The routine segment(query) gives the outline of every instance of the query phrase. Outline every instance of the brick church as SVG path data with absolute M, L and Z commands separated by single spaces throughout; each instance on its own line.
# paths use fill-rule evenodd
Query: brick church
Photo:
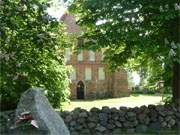
M 71 92 L 71 98 L 74 99 L 82 99 L 97 98 L 114 97 L 118 97 L 129 96 L 130 92 L 128 89 L 127 72 L 123 69 L 113 72 L 108 71 L 107 67 L 105 63 L 102 63 L 103 57 L 103 53 L 99 51 L 98 52 L 94 52 L 90 50 L 82 50 L 78 53 L 71 53 L 74 51 L 71 49 L 66 49 L 65 55 L 65 59 L 67 64 L 72 66 L 74 70 L 73 71 L 70 75 L 71 82 L 70 86 Z M 75 22 L 75 16 L 71 14 L 65 14 L 61 17 L 61 21 L 63 21 L 66 27 L 66 32 L 70 35 L 75 35 L 78 37 L 82 30 L 81 29 Z M 77 40 L 77 47 L 79 42 Z

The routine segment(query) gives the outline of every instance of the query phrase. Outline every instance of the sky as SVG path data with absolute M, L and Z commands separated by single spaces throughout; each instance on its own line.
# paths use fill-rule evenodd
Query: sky
M 61 2 L 58 1 L 60 0 L 52 0 L 53 2 L 53 7 L 48 9 L 48 11 L 49 15 L 50 15 L 58 19 L 59 20 L 64 13 L 65 13 L 67 9 L 66 4 L 63 3 L 63 0 L 61 0 Z M 138 72 L 134 72 L 132 73 L 133 79 L 133 83 L 134 81 L 135 85 L 138 85 L 140 82 L 140 76 L 136 73 Z
M 64 4 L 63 0 L 51 0 L 52 7 L 51 8 L 47 8 L 49 9 L 47 10 L 49 14 L 50 15 L 58 19 L 58 21 L 63 14 L 64 14 L 67 9 L 67 7 L 65 3 Z
M 134 81 L 135 85 L 138 85 L 140 82 L 140 78 L 139 74 L 136 73 L 138 72 L 134 72 L 132 73 L 133 79 L 133 83 Z

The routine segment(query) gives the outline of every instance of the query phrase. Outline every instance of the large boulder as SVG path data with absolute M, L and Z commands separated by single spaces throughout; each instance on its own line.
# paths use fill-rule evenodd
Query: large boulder
M 36 120 L 39 127 L 38 131 L 39 130 L 43 130 L 48 132 L 48 135 L 70 135 L 70 134 L 64 122 L 60 116 L 56 113 L 46 97 L 43 92 L 43 89 L 39 88 L 31 88 L 22 94 L 22 95 L 18 104 L 16 112 L 16 120 L 20 114 L 26 111 L 30 112 L 30 113 L 35 120 Z

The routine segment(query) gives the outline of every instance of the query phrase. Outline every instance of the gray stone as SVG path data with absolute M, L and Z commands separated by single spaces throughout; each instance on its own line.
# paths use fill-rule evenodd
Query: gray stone
M 98 108 L 94 107 L 90 109 L 90 112 L 99 112 L 101 110 Z
M 104 134 L 100 132 L 96 132 L 96 133 L 92 135 L 104 135 Z
M 132 122 L 138 119 L 135 118 L 137 117 L 128 117 L 127 120 Z
M 139 110 L 141 111 L 139 112 L 142 112 L 146 110 L 147 108 L 148 107 L 144 105 L 142 106 L 141 106 Z
M 93 116 L 89 116 L 88 120 L 91 122 L 98 122 L 98 116 L 96 115 L 91 115 Z
M 122 126 L 121 122 L 117 121 L 116 120 L 115 125 L 118 127 L 122 127 Z
M 159 122 L 163 122 L 164 120 L 164 118 L 160 116 L 158 118 Z
M 110 109 L 112 113 L 118 113 L 118 109 L 114 107 Z
M 142 114 L 144 113 L 140 114 L 139 113 L 138 118 L 141 122 L 142 121 L 146 118 L 146 114 Z
M 123 117 L 126 113 L 125 111 L 120 110 L 119 112 L 119 116 Z
M 107 113 L 99 113 L 99 120 L 102 121 L 107 121 L 108 120 L 108 116 Z
M 127 112 L 127 117 L 136 117 L 136 114 L 133 112 Z
M 138 121 L 136 120 L 132 122 L 131 122 L 133 126 L 134 127 L 138 125 Z
M 110 129 L 116 128 L 115 127 L 115 125 L 113 124 L 107 124 L 107 128 Z
M 178 105 L 177 110 L 180 114 L 180 106 L 179 107 Z
M 148 117 L 146 117 L 144 121 L 144 124 L 148 125 L 150 122 L 150 118 Z
M 180 113 L 176 112 L 175 115 L 177 118 L 178 119 L 180 119 Z
M 136 130 L 137 132 L 142 133 L 146 132 L 148 128 L 146 125 L 137 125 Z
M 127 111 L 127 107 L 123 106 L 122 105 L 119 109 L 122 111 L 126 111 L 125 112 Z
M 123 131 L 119 128 L 113 130 L 113 135 L 120 135 L 122 132 Z
M 176 121 L 174 119 L 170 119 L 169 123 L 168 123 L 171 127 L 175 125 Z
M 165 121 L 161 123 L 161 125 L 163 128 L 167 126 L 167 121 L 166 123 Z
M 108 122 L 109 121 L 100 121 L 100 123 L 102 126 L 106 126 Z
M 83 129 L 82 125 L 78 124 L 75 126 L 75 129 L 81 131 Z
M 89 124 L 88 122 L 88 127 L 91 128 L 95 128 L 96 126 L 96 124 L 92 122 L 90 122 Z
M 71 132 L 71 135 L 79 135 L 79 133 L 75 131 Z
M 126 120 L 123 124 L 123 126 L 126 128 L 135 126 L 131 123 L 132 122 L 127 121 Z
M 73 115 L 72 116 L 74 120 L 77 120 L 79 115 L 78 114 L 78 113 L 73 112 Z
M 81 112 L 79 115 L 79 117 L 88 117 L 88 116 L 87 112 Z
M 127 120 L 123 117 L 119 117 L 119 121 L 123 122 Z
M 119 119 L 119 115 L 116 113 L 115 113 L 111 116 L 113 120 L 118 120 Z
M 83 124 L 85 122 L 85 118 L 81 118 L 77 119 L 77 122 Z
M 164 111 L 164 106 L 162 105 L 158 105 L 157 104 L 156 109 L 158 112 L 163 111 Z
M 166 118 L 165 116 L 165 121 L 167 122 L 171 120 L 172 117 L 171 116 L 167 116 Z
M 150 123 L 148 127 L 151 129 L 155 131 L 159 131 L 161 128 L 161 123 L 159 122 L 152 122 L 154 123 Z
M 76 125 L 76 121 L 71 121 L 70 124 L 71 127 L 75 127 Z
M 70 135 L 70 134 L 66 126 L 60 116 L 60 115 L 57 114 L 52 107 L 49 102 L 45 95 L 43 93 L 43 89 L 39 88 L 31 88 L 22 94 L 22 95 L 18 104 L 18 106 L 16 110 L 16 118 L 17 120 L 19 115 L 20 117 L 20 114 L 26 111 L 30 112 L 30 113 L 35 120 L 36 120 L 40 130 L 47 130 L 49 135 Z
M 165 111 L 162 111 L 158 113 L 163 117 L 167 116 L 166 115 L 166 112 Z
M 107 106 L 103 106 L 102 108 L 102 112 L 106 113 L 110 113 L 111 111 L 109 107 Z
M 88 129 L 82 129 L 81 134 L 88 135 L 90 135 L 90 130 Z
M 171 111 L 166 111 L 166 115 L 172 115 L 175 114 Z
M 68 123 L 73 119 L 72 116 L 68 115 L 69 116 L 66 116 L 64 121 Z
M 102 132 L 106 130 L 106 128 L 100 125 L 99 124 L 96 128 L 97 131 Z

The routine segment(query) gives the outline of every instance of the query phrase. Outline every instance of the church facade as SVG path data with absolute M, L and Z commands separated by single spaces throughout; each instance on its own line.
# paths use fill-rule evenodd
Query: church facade
M 71 98 L 74 99 L 84 99 L 95 98 L 116 97 L 129 96 L 130 92 L 128 89 L 127 72 L 123 69 L 114 72 L 110 72 L 107 68 L 107 65 L 104 63 L 102 63 L 103 58 L 103 54 L 100 50 L 95 52 L 90 50 L 82 50 L 78 53 L 70 53 L 73 52 L 69 49 L 67 49 L 65 53 L 66 64 L 69 65 L 73 66 L 73 71 L 69 76 L 71 80 L 70 88 L 71 92 Z M 78 35 L 81 31 L 80 27 L 75 23 L 75 16 L 71 14 L 64 14 L 61 19 L 61 21 L 63 21 L 66 26 L 66 32 L 70 34 L 76 34 Z

